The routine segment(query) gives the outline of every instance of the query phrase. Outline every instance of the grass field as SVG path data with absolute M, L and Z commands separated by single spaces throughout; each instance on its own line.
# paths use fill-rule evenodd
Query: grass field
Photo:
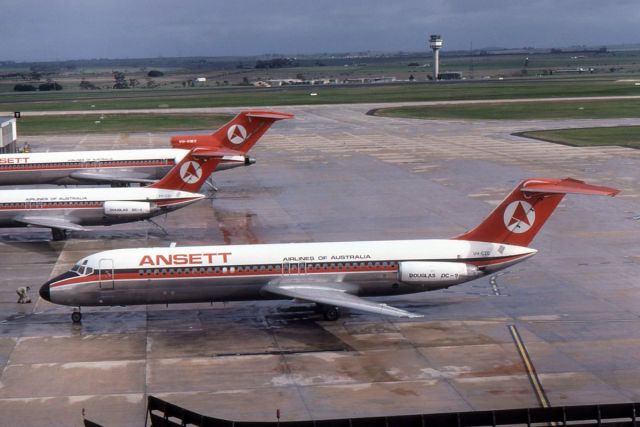
M 559 119 L 568 119 L 631 118 L 640 117 L 640 99 L 630 99 L 628 100 L 615 100 L 595 101 L 591 100 L 579 101 L 537 102 L 505 103 L 486 103 L 475 105 L 410 106 L 404 107 L 380 109 L 376 110 L 374 114 L 379 116 L 424 119 L 463 119 L 496 120 Z
M 42 116 L 26 116 L 19 119 L 18 126 L 20 135 L 68 134 L 81 133 L 112 133 L 135 132 L 154 132 L 188 130 L 215 130 L 231 119 L 233 115 L 219 114 L 112 114 L 97 115 L 64 115 Z
M 503 81 L 491 83 L 466 83 L 408 84 L 353 86 L 346 85 L 332 86 L 293 86 L 277 88 L 204 88 L 141 90 L 112 90 L 81 92 L 8 93 L 0 95 L 0 111 L 88 111 L 100 109 L 146 109 L 171 108 L 228 107 L 349 103 L 462 100 L 557 97 L 616 96 L 640 95 L 640 87 L 627 82 L 623 83 L 607 80 L 580 79 L 576 80 L 528 82 Z M 318 94 L 310 97 L 311 92 Z
M 593 128 L 563 129 L 540 131 L 535 131 L 519 133 L 517 135 L 546 141 L 578 146 L 608 146 L 610 145 L 630 147 L 640 149 L 640 126 L 621 126 L 619 127 L 601 127 Z

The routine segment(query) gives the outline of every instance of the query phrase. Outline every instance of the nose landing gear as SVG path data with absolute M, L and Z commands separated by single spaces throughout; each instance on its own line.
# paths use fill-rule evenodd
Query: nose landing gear
M 82 313 L 80 312 L 80 308 L 77 308 L 76 310 L 75 308 L 71 315 L 71 319 L 74 324 L 78 324 L 81 323 L 82 317 Z

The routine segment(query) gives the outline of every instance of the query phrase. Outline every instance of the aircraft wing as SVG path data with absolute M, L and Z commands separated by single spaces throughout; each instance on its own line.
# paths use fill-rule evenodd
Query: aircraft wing
M 127 174 L 113 174 L 98 172 L 81 171 L 79 172 L 74 172 L 70 174 L 71 178 L 81 181 L 99 182 L 110 183 L 133 183 L 150 184 L 156 182 L 156 180 L 141 177 L 136 177 L 135 175 Z
M 335 284 L 327 283 L 321 284 L 287 283 L 282 282 L 278 283 L 270 283 L 263 288 L 264 291 L 278 295 L 296 299 L 328 305 L 352 309 L 361 311 L 398 317 L 405 317 L 414 318 L 423 316 L 390 306 L 386 304 L 373 302 L 348 293 L 341 287 L 345 284 L 336 282 Z
M 57 217 L 31 216 L 22 216 L 14 218 L 15 221 L 25 224 L 34 226 L 67 230 L 76 231 L 82 231 L 87 229 L 73 222 L 63 218 Z

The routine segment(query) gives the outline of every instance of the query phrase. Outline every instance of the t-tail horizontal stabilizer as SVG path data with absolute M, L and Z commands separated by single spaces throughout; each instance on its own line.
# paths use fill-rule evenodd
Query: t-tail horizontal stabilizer
M 246 154 L 257 142 L 272 125 L 276 121 L 295 118 L 293 114 L 281 112 L 269 111 L 243 111 L 226 124 L 210 135 L 187 135 L 175 136 L 171 138 L 171 143 L 172 147 L 177 148 L 189 149 L 196 147 L 227 148 Z
M 570 178 L 560 179 L 546 179 L 529 179 L 520 183 L 480 225 L 468 232 L 453 239 L 458 240 L 465 240 L 508 244 L 522 246 L 528 246 L 566 194 L 577 194 L 611 196 L 618 194 L 619 190 L 608 187 L 591 185 L 584 182 Z

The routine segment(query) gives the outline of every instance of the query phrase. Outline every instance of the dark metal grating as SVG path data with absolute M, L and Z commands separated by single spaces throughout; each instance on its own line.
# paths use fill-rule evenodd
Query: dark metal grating
M 549 425 L 578 427 L 591 426 L 622 427 L 640 427 L 640 421 L 635 421 L 640 408 L 640 403 L 628 403 L 515 409 L 427 414 L 405 415 L 381 417 L 369 417 L 323 420 L 295 421 L 268 421 L 244 422 L 218 419 L 195 413 L 152 396 L 148 397 L 148 418 L 151 422 L 151 427 L 178 427 L 183 426 L 206 427 L 372 427 L 455 427 L 515 426 Z

